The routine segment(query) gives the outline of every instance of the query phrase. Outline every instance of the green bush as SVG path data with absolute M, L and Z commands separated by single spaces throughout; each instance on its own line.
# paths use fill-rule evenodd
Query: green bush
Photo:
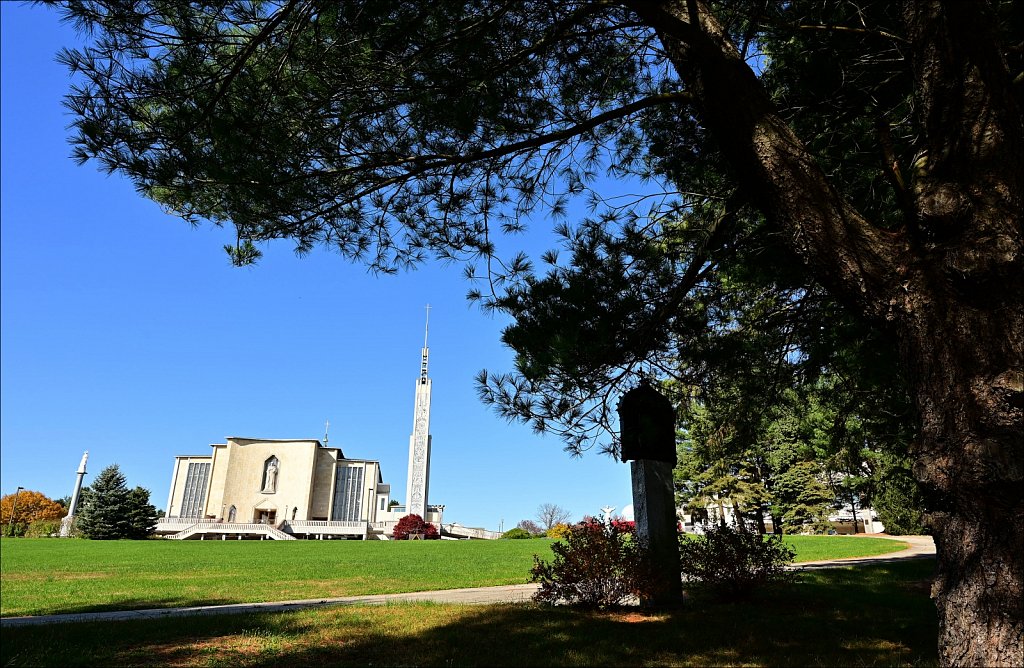
M 782 537 L 778 535 L 763 536 L 754 532 L 742 530 L 732 525 L 721 525 L 715 521 L 704 526 L 705 532 L 702 536 L 680 536 L 681 567 L 684 578 L 704 586 L 716 596 L 725 600 L 739 600 L 747 598 L 758 588 L 770 585 L 791 583 L 795 578 L 796 572 L 786 570 L 786 566 L 794 560 L 795 552 L 782 542 Z
M 583 607 L 604 608 L 623 604 L 632 597 L 651 597 L 657 593 L 657 579 L 645 545 L 629 532 L 612 525 L 606 526 L 594 519 L 568 528 L 563 539 L 550 545 L 555 558 L 550 562 L 545 562 L 535 555 L 530 582 L 540 582 L 541 587 L 534 596 L 535 601 L 552 605 L 561 603 Z
M 42 537 L 59 536 L 61 525 L 61 519 L 51 520 L 37 520 L 30 523 L 25 532 L 25 537 Z
M 530 532 L 522 528 L 516 527 L 504 532 L 501 537 L 503 539 L 529 539 L 533 537 Z

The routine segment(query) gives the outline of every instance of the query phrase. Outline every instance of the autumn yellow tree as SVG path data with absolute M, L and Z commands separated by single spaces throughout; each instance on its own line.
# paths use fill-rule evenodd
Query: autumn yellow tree
M 21 490 L 16 493 L 6 495 L 0 498 L 0 523 L 6 536 L 23 536 L 31 522 L 50 520 L 57 520 L 65 516 L 67 511 L 63 506 L 40 492 L 28 490 Z

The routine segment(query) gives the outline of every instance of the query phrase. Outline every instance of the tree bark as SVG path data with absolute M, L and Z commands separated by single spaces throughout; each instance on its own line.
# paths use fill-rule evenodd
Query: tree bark
M 776 111 L 762 86 L 701 0 L 625 3 L 658 32 L 670 59 L 695 100 L 695 112 L 720 145 L 747 197 L 781 230 L 814 277 L 851 308 L 891 332 L 897 340 L 921 424 L 913 468 L 927 495 L 927 521 L 938 547 L 938 572 L 933 588 L 940 623 L 939 654 L 942 665 L 1024 666 L 1024 221 L 1024 125 L 1009 74 L 997 48 L 992 19 L 984 3 L 953 3 L 930 0 L 907 1 L 905 17 L 915 73 L 917 107 L 925 133 L 912 195 L 916 218 L 906 230 L 891 233 L 874 226 L 838 194 L 805 146 Z
M 937 542 L 938 569 L 932 593 L 938 609 L 940 629 L 939 650 L 942 665 L 1022 666 L 1021 636 L 1024 631 L 1024 593 L 1021 562 L 1024 557 L 1024 507 L 1021 490 L 1021 453 L 1024 430 L 1021 421 L 1020 333 L 1024 322 L 1019 313 L 995 313 L 949 304 L 945 309 L 923 308 L 919 320 L 909 322 L 903 337 L 904 359 L 912 364 L 917 405 L 922 419 L 922 434 L 915 456 L 914 472 L 928 493 L 926 522 Z

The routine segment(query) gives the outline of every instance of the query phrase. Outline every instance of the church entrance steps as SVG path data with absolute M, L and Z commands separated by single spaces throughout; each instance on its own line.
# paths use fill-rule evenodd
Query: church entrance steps
M 166 537 L 178 540 L 196 539 L 203 540 L 209 539 L 218 540 L 252 538 L 283 540 L 296 540 L 295 537 L 270 525 L 261 523 L 241 523 L 205 522 L 195 524 L 179 532 Z

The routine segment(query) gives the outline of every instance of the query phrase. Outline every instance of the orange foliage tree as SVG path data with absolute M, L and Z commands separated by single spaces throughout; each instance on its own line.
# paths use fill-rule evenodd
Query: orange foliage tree
M 9 494 L 0 498 L 0 522 L 4 535 L 23 536 L 30 523 L 43 520 L 56 520 L 65 516 L 67 511 L 63 506 L 40 492 L 29 490 L 21 490 L 20 492 Z

